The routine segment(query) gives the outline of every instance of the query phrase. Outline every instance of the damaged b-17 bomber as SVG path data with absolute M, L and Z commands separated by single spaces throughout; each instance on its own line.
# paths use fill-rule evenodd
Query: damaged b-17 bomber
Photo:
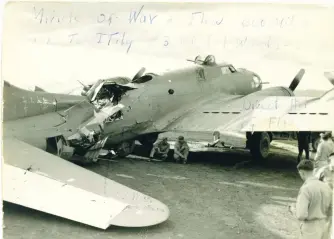
M 289 102 L 293 99 L 306 105 L 312 101 L 313 107 L 319 102 L 325 102 L 318 99 L 301 99 L 295 96 L 294 92 L 305 72 L 302 68 L 292 81 L 289 87 L 270 87 L 262 90 L 263 83 L 258 74 L 243 68 L 236 69 L 231 63 L 216 63 L 214 55 L 209 55 L 203 60 L 198 55 L 194 61 L 188 60 L 194 64 L 187 68 L 171 71 L 161 75 L 150 73 L 144 74 L 145 68 L 141 69 L 132 80 L 130 78 L 118 77 L 98 81 L 93 85 L 84 87 L 82 94 L 88 97 L 93 104 L 100 108 L 106 107 L 108 101 L 112 105 L 121 107 L 118 114 L 121 118 L 105 121 L 105 126 L 102 134 L 108 138 L 104 147 L 115 151 L 119 156 L 124 157 L 132 153 L 137 139 L 143 145 L 149 147 L 156 141 L 160 133 L 171 131 L 178 132 L 210 132 L 219 131 L 223 133 L 227 131 L 236 131 L 245 133 L 246 137 L 245 145 L 234 145 L 234 148 L 243 148 L 250 151 L 254 159 L 260 160 L 268 157 L 270 144 L 273 139 L 273 132 L 290 131 L 296 131 L 296 125 L 287 128 L 288 123 L 283 125 L 267 123 L 278 113 L 267 109 L 265 120 L 263 116 L 264 108 L 260 113 L 255 109 L 244 108 L 244 102 L 260 102 L 264 105 L 271 103 L 273 97 L 282 104 Z M 303 127 L 308 130 L 315 126 L 300 118 L 305 112 L 294 114 L 289 107 L 285 106 L 280 108 L 281 116 L 288 115 L 287 122 L 303 121 Z M 314 117 L 321 117 L 316 120 L 328 120 L 328 116 L 332 117 L 332 113 L 320 112 L 309 112 Z M 262 115 L 262 121 L 271 126 L 265 130 L 259 128 L 259 123 L 253 120 L 258 114 Z M 327 131 L 328 124 L 318 124 L 316 131 Z M 332 100 L 325 103 L 333 104 Z M 231 141 L 226 143 L 231 145 Z
M 273 131 L 296 131 L 296 126 L 288 128 L 275 124 L 269 129 L 263 131 L 263 122 L 268 120 L 274 112 L 265 112 L 266 117 L 257 122 L 252 122 L 252 128 L 247 127 L 251 117 L 257 114 L 256 110 L 243 110 L 242 105 L 245 99 L 251 102 L 265 101 L 274 96 L 281 101 L 295 97 L 294 92 L 304 74 L 304 70 L 300 70 L 289 87 L 273 87 L 262 89 L 263 80 L 255 73 L 245 69 L 236 69 L 232 64 L 226 63 L 217 64 L 214 56 L 210 55 L 203 60 L 198 56 L 189 68 L 171 71 L 161 75 L 152 73 L 144 74 L 144 67 L 132 78 L 118 77 L 98 81 L 93 85 L 85 86 L 81 96 L 48 93 L 39 88 L 34 92 L 21 89 L 5 82 L 4 86 L 3 135 L 4 150 L 3 185 L 3 199 L 7 201 L 104 229 L 111 225 L 127 227 L 140 227 L 154 225 L 167 220 L 169 216 L 169 210 L 167 206 L 156 200 L 104 177 L 77 166 L 67 161 L 78 155 L 85 162 L 97 162 L 102 148 L 113 149 L 119 156 L 124 157 L 134 152 L 135 140 L 150 148 L 160 133 L 172 131 L 183 132 L 212 132 L 241 131 L 246 133 L 246 147 L 257 160 L 267 158 Z M 300 130 L 328 131 L 331 125 L 326 123 L 318 123 L 315 129 L 312 120 L 302 120 L 305 115 L 319 121 L 333 117 L 333 99 L 334 89 L 319 98 L 309 99 L 311 112 L 290 112 L 286 109 L 281 110 L 281 114 L 289 115 L 288 121 L 302 122 Z

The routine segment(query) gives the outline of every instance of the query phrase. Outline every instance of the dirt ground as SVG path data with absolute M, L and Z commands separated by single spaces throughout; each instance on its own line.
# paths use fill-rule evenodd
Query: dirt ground
M 250 155 L 244 152 L 206 153 L 191 153 L 188 165 L 177 164 L 170 162 L 148 162 L 134 158 L 121 159 L 117 162 L 104 162 L 87 168 L 160 200 L 169 206 L 171 214 L 169 220 L 159 225 L 147 228 L 128 228 L 110 227 L 105 231 L 8 203 L 4 203 L 4 219 L 6 227 L 4 231 L 4 238 L 8 239 L 15 238 L 38 238 L 61 239 L 68 238 L 93 239 L 112 238 L 123 239 L 137 238 L 170 239 L 178 238 L 191 239 L 213 239 L 218 238 L 241 239 L 262 239 L 298 238 L 298 225 L 296 221 L 288 211 L 288 205 L 294 202 L 302 182 L 296 172 L 296 156 L 289 152 L 277 149 L 273 149 L 268 161 L 261 164 L 248 163 L 244 164 L 236 164 L 241 162 L 250 160 Z

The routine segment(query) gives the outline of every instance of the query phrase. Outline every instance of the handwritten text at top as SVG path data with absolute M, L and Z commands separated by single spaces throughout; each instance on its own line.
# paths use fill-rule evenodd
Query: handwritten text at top
M 186 11 L 176 14 L 163 12 L 159 16 L 159 13 L 153 10 L 145 9 L 145 5 L 139 6 L 141 7 L 131 8 L 126 12 L 111 12 L 107 10 L 104 12 L 99 12 L 92 16 L 88 16 L 75 14 L 73 10 L 64 12 L 59 10 L 55 10 L 51 8 L 38 7 L 34 6 L 33 9 L 33 14 L 34 20 L 40 24 L 73 24 L 80 23 L 80 18 L 87 23 L 87 19 L 92 22 L 109 26 L 123 24 L 131 24 L 129 25 L 142 24 L 148 25 L 173 24 L 190 26 L 205 25 L 211 26 L 232 25 L 237 25 L 243 28 L 259 28 L 272 27 L 285 28 L 293 25 L 295 20 L 295 15 L 287 16 L 280 16 L 280 15 L 263 18 L 264 17 L 242 17 L 238 20 L 230 19 L 222 13 L 217 12 L 213 13 L 209 12 L 195 11 L 190 12 Z

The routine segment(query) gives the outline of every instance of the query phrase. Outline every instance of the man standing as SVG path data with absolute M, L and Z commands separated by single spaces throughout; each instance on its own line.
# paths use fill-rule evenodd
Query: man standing
M 298 163 L 300 162 L 304 149 L 305 151 L 305 157 L 308 161 L 309 157 L 309 144 L 310 140 L 311 132 L 307 131 L 300 131 L 297 133 L 298 147 L 298 152 L 299 150 L 298 159 Z
M 185 141 L 183 136 L 179 136 L 178 139 L 179 140 L 175 143 L 174 150 L 174 158 L 177 163 L 180 161 L 183 161 L 183 164 L 186 164 L 187 162 L 188 157 L 189 153 L 189 147 L 186 141 Z
M 325 183 L 319 180 L 313 176 L 313 165 L 312 161 L 308 160 L 302 160 L 297 167 L 300 177 L 303 179 L 304 183 L 300 189 L 297 199 L 296 206 L 296 216 L 300 223 L 300 239 L 328 239 L 330 234 L 331 215 L 332 211 L 332 191 L 330 187 Z
M 323 134 L 321 134 L 322 139 L 319 144 L 317 150 L 314 160 L 315 162 L 315 167 L 317 170 L 322 167 L 327 166 L 329 163 L 329 157 L 334 151 L 334 145 L 331 132 L 327 132 Z
M 167 137 L 163 137 L 162 140 L 155 143 L 154 144 L 152 149 L 150 153 L 150 159 L 151 159 L 155 156 L 157 156 L 160 160 L 158 161 L 163 161 L 167 159 L 169 150 L 170 148 L 170 144 L 168 143 L 168 139 Z

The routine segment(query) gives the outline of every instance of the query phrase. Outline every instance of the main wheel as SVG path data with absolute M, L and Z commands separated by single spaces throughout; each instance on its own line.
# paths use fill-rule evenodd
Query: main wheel
M 133 151 L 135 147 L 135 141 L 125 141 L 123 142 L 117 146 L 116 153 L 119 157 L 123 158 L 131 154 Z
M 270 144 L 271 141 L 270 138 L 269 134 L 266 132 L 255 132 L 250 138 L 250 150 L 252 155 L 255 160 L 263 160 L 267 158 L 269 154 Z

